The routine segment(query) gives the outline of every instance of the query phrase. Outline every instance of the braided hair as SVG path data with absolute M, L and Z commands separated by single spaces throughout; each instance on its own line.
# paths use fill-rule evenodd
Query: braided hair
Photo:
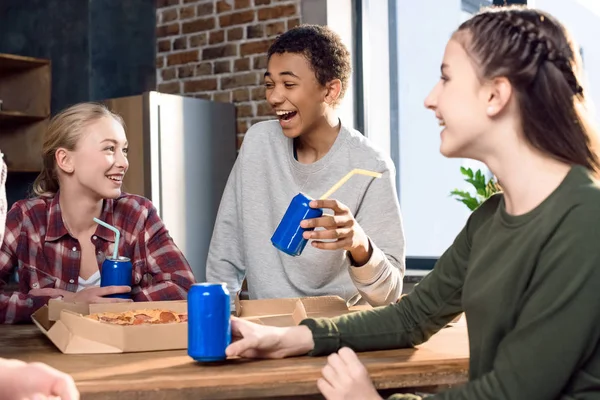
M 509 80 L 517 97 L 520 109 L 523 134 L 530 144 L 541 151 L 569 164 L 583 165 L 597 175 L 600 170 L 600 159 L 598 155 L 597 138 L 587 115 L 584 98 L 585 91 L 578 77 L 581 61 L 575 45 L 560 22 L 547 13 L 521 6 L 487 8 L 462 24 L 454 35 L 454 39 L 461 42 L 474 61 L 483 80 L 504 77 Z

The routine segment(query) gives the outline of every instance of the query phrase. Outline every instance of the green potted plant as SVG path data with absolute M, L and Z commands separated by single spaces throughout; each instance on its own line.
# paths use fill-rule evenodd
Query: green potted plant
M 465 181 L 471 184 L 475 188 L 475 193 L 474 197 L 470 192 L 456 189 L 451 192 L 451 195 L 458 201 L 464 203 L 472 212 L 488 198 L 494 194 L 501 191 L 501 189 L 494 177 L 487 180 L 485 174 L 478 170 L 475 172 L 470 168 L 461 167 L 460 170 L 465 177 Z

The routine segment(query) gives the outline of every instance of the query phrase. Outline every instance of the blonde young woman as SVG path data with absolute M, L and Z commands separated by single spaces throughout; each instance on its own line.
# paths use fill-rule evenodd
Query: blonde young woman
M 563 26 L 549 14 L 526 8 L 487 9 L 461 25 L 448 42 L 441 67 L 441 78 L 424 103 L 434 112 L 441 124 L 441 153 L 448 157 L 465 157 L 483 161 L 498 178 L 505 192 L 489 199 L 471 215 L 465 227 L 431 272 L 410 294 L 394 305 L 331 319 L 309 319 L 292 328 L 273 328 L 233 319 L 232 332 L 237 341 L 228 348 L 227 355 L 249 357 L 283 357 L 303 354 L 330 355 L 317 386 L 327 399 L 380 399 L 366 371 L 354 352 L 405 347 L 421 344 L 464 310 L 467 316 L 470 348 L 470 371 L 468 384 L 434 395 L 433 399 L 506 400 L 600 399 L 600 187 L 596 181 L 600 167 L 596 144 L 598 134 L 590 128 L 585 113 L 585 92 L 578 77 L 579 61 L 577 48 L 570 42 Z M 415 398 L 401 393 L 393 399 Z
M 148 199 L 121 192 L 122 180 L 128 168 L 128 145 L 122 119 L 100 104 L 84 103 L 68 108 L 53 118 L 46 133 L 43 146 L 43 169 L 34 184 L 35 198 L 19 201 L 13 205 L 7 216 L 5 235 L 0 253 L 0 281 L 5 281 L 16 266 L 19 279 L 19 292 L 0 294 L 0 323 L 27 322 L 34 311 L 55 297 L 81 302 L 114 302 L 127 300 L 102 297 L 110 294 L 131 292 L 132 301 L 145 301 L 185 299 L 194 278 L 188 263 L 169 235 L 156 210 Z M 119 254 L 130 258 L 133 265 L 132 286 L 99 288 L 100 278 L 99 266 L 117 244 Z M 121 233 L 120 242 L 115 244 L 115 233 L 93 222 L 94 216 L 118 228 Z

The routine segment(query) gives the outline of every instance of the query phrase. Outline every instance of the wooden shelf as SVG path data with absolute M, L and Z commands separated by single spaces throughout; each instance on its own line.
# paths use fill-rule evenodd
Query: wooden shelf
M 49 60 L 39 59 L 30 57 L 8 54 L 0 53 L 0 70 L 19 70 L 31 68 L 35 68 L 51 64 Z
M 39 116 L 29 115 L 22 112 L 16 111 L 4 111 L 0 110 L 0 127 L 2 127 L 2 122 L 19 123 L 23 123 L 40 121 L 46 119 L 48 116 Z
M 3 103 L 0 112 L 0 147 L 9 172 L 27 172 L 34 173 L 42 169 L 42 162 L 41 153 L 44 135 L 50 120 L 51 110 L 51 61 L 24 56 L 0 53 L 0 99 Z

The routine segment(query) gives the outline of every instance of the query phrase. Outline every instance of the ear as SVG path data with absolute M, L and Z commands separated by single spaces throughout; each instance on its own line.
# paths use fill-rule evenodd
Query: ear
M 331 105 L 335 104 L 339 97 L 341 92 L 342 86 L 341 80 L 337 79 L 333 79 L 325 85 L 326 92 L 324 101 L 328 104 Z
M 55 154 L 56 165 L 59 169 L 68 174 L 73 173 L 74 169 L 73 161 L 71 153 L 67 150 L 63 148 L 58 148 Z
M 486 112 L 488 117 L 493 118 L 502 112 L 508 105 L 512 95 L 512 86 L 509 80 L 505 77 L 495 78 L 489 83 L 487 97 Z

